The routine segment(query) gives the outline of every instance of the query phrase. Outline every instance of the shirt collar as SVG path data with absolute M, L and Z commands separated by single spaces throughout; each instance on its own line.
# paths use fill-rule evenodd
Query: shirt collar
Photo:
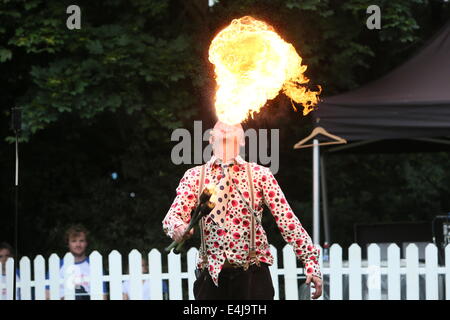
M 214 164 L 218 165 L 222 164 L 222 160 L 221 159 L 217 157 L 213 154 L 210 160 L 207 162 L 208 166 L 212 166 Z M 238 154 L 235 158 L 230 161 L 230 162 L 239 164 L 240 165 L 244 164 L 245 162 L 245 160 L 239 155 Z

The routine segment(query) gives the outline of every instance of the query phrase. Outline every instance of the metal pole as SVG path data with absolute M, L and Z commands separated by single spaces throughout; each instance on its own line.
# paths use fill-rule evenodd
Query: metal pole
M 15 193 L 15 207 L 14 230 L 14 246 L 15 248 L 13 268 L 13 300 L 17 300 L 16 293 L 17 289 L 16 276 L 16 272 L 18 265 L 19 252 L 18 243 L 18 200 L 19 182 L 18 178 L 19 166 L 19 159 L 18 152 L 19 144 L 18 139 L 18 135 L 16 132 L 16 138 L 15 147 L 16 151 L 15 154 L 16 158 L 15 167 L 15 185 L 14 189 Z
M 18 210 L 19 203 L 18 199 L 19 191 L 19 137 L 21 130 L 21 107 L 13 107 L 11 110 L 11 128 L 15 134 L 15 179 L 14 190 L 15 194 L 14 205 L 15 209 L 14 216 L 14 247 L 15 251 L 13 259 L 13 300 L 16 300 L 17 283 L 16 282 L 16 270 L 18 269 L 19 247 L 18 243 L 19 235 L 18 220 L 19 215 Z
M 329 244 L 330 244 L 330 231 L 329 227 L 328 210 L 328 203 L 327 190 L 325 164 L 325 153 L 320 156 L 320 176 L 321 180 L 322 204 L 323 215 L 324 233 L 324 243 Z
M 320 244 L 320 220 L 319 222 L 320 214 L 319 201 L 320 197 L 319 190 L 319 143 L 317 139 L 314 139 L 313 142 L 313 244 Z

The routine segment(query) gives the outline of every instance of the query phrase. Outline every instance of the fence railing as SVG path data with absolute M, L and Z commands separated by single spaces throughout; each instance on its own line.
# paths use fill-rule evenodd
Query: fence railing
M 386 259 L 381 261 L 380 248 L 376 243 L 367 247 L 367 259 L 361 260 L 361 248 L 355 243 L 348 248 L 348 260 L 343 261 L 343 250 L 337 243 L 330 246 L 329 261 L 324 261 L 322 254 L 319 260 L 324 279 L 324 292 L 320 299 L 341 300 L 360 300 L 364 299 L 375 300 L 416 300 L 420 299 L 433 300 L 450 300 L 450 244 L 445 249 L 445 266 L 438 266 L 438 248 L 431 243 L 425 247 L 425 260 L 419 260 L 419 249 L 414 243 L 407 246 L 404 260 L 400 255 L 400 249 L 395 243 L 388 246 Z M 128 272 L 124 272 L 123 267 L 125 261 L 120 253 L 114 250 L 105 258 L 96 250 L 89 255 L 89 277 L 82 280 L 89 283 L 90 299 L 104 299 L 106 282 L 108 298 L 114 300 L 123 300 L 123 282 L 128 280 L 129 286 L 128 295 L 131 300 L 143 300 L 143 280 L 149 280 L 150 299 L 159 300 L 164 298 L 174 300 L 193 299 L 193 285 L 195 278 L 196 260 L 198 253 L 196 248 L 191 248 L 186 254 L 178 255 L 172 254 L 162 254 L 156 249 L 151 250 L 146 257 L 148 262 L 149 272 L 142 274 L 142 254 L 134 249 L 128 255 Z M 31 261 L 28 257 L 21 258 L 18 267 L 17 289 L 19 298 L 23 300 L 35 299 L 39 300 L 46 299 L 46 291 L 49 299 L 59 299 L 63 295 L 65 299 L 74 299 L 76 284 L 79 280 L 74 267 L 74 257 L 68 253 L 63 258 L 64 263 L 62 272 L 60 258 L 55 254 L 50 255 L 47 265 L 43 256 L 39 255 Z M 304 272 L 291 247 L 287 244 L 279 253 L 275 247 L 271 246 L 274 262 L 270 269 L 275 291 L 275 299 L 298 300 L 311 296 L 304 285 Z M 13 299 L 13 260 L 9 259 L 6 264 L 6 274 L 0 282 L 0 289 L 3 299 Z M 168 285 L 168 294 L 163 296 L 163 281 Z

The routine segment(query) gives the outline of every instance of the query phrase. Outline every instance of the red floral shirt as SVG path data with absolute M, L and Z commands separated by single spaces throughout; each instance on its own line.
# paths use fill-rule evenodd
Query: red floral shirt
M 254 182 L 255 207 L 258 217 L 255 221 L 256 230 L 255 235 L 256 257 L 259 261 L 271 265 L 273 261 L 266 235 L 262 226 L 256 220 L 261 221 L 263 209 L 261 205 L 266 204 L 273 215 L 280 231 L 285 241 L 293 246 L 295 254 L 303 263 L 306 273 L 322 278 L 318 262 L 319 254 L 319 249 L 314 246 L 309 235 L 293 212 L 275 178 L 269 168 L 251 162 L 251 171 Z M 247 262 L 249 255 L 251 216 L 243 202 L 241 197 L 232 184 L 225 222 L 221 228 L 208 217 L 204 217 L 204 227 L 203 231 L 207 254 L 209 272 L 215 284 L 218 285 L 218 277 L 226 259 L 233 264 L 242 266 Z M 189 222 L 192 209 L 196 206 L 198 194 L 201 166 L 197 166 L 186 171 L 177 188 L 177 195 L 163 221 L 163 230 L 168 236 L 172 237 L 174 230 L 179 226 Z M 238 156 L 235 163 L 231 169 L 234 181 L 249 205 L 251 201 L 246 162 Z M 204 185 L 211 183 L 218 184 L 221 178 L 221 167 L 216 163 L 218 159 L 213 156 L 206 164 Z M 198 267 L 204 267 L 201 253 L 198 260 Z

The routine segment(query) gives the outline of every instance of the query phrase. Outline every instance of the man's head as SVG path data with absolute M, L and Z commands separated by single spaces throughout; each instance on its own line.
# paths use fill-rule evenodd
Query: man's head
M 76 257 L 80 257 L 85 256 L 88 243 L 88 234 L 89 234 L 87 230 L 84 226 L 80 225 L 74 225 L 69 228 L 66 232 L 65 237 L 66 243 L 70 252 Z
M 7 243 L 6 242 L 2 242 L 1 244 L 0 242 L 0 262 L 2 265 L 2 272 L 3 274 L 6 269 L 6 261 L 9 259 L 7 258 L 13 257 L 13 250 L 11 246 Z
M 240 124 L 233 125 L 229 125 L 222 122 L 218 121 L 211 132 L 211 137 L 210 135 L 209 141 L 212 146 L 213 152 L 215 156 L 225 162 L 235 158 L 238 154 L 239 156 L 240 147 L 245 145 L 245 137 L 243 129 Z

